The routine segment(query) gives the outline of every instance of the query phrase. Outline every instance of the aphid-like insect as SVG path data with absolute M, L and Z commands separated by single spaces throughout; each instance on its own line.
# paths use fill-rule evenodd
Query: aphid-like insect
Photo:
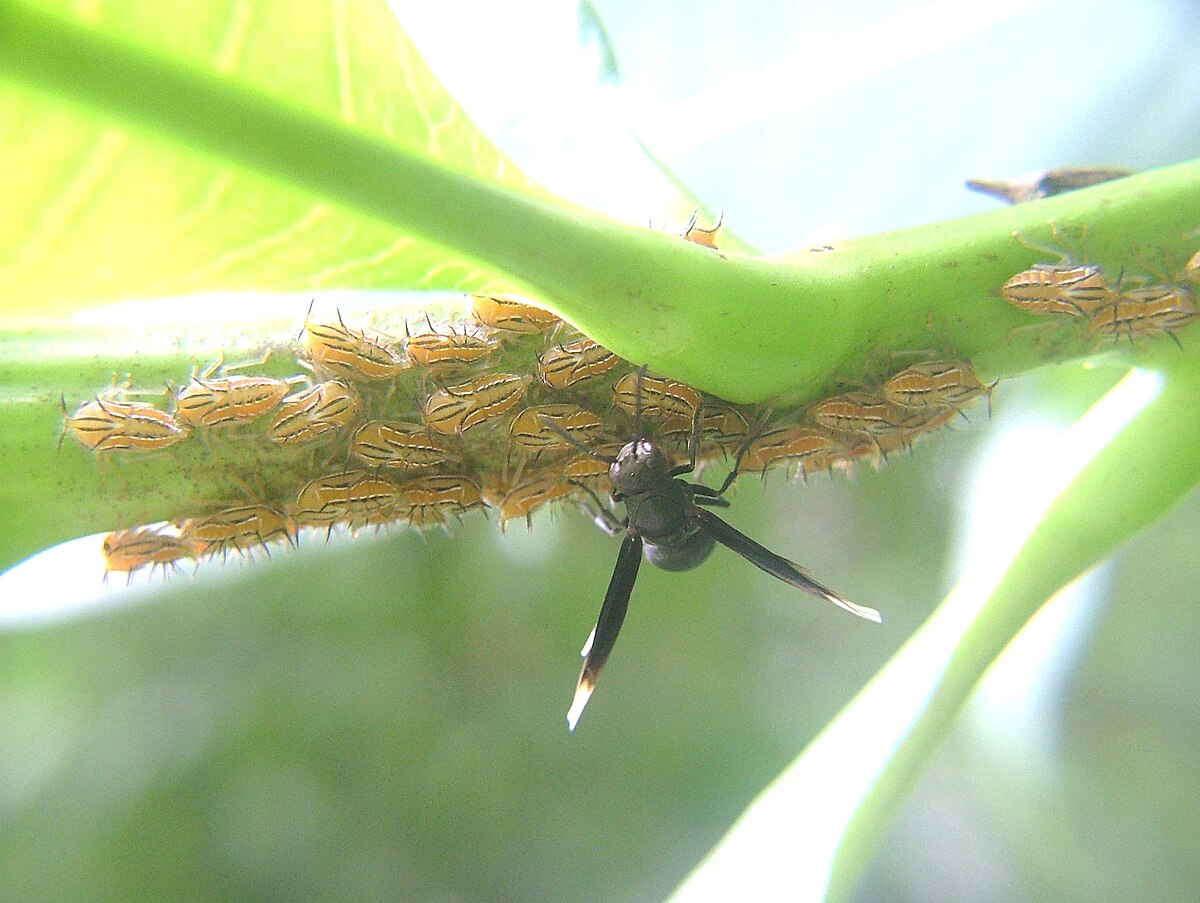
M 509 426 L 509 442 L 524 452 L 536 454 L 541 452 L 566 449 L 572 446 L 562 438 L 562 433 L 571 436 L 577 443 L 585 444 L 603 430 L 604 423 L 598 416 L 575 405 L 562 403 L 531 406 L 518 413 Z
M 725 404 L 712 404 L 705 402 L 700 422 L 700 450 L 716 448 L 724 452 L 735 449 L 746 441 L 749 428 L 746 419 L 737 409 Z M 685 446 L 691 434 L 692 417 L 668 416 L 657 425 L 655 435 L 659 440 Z
M 1197 251 L 1188 261 L 1185 265 L 1183 274 L 1185 279 L 1192 282 L 1200 282 L 1200 251 Z
M 470 397 L 451 394 L 442 388 L 430 394 L 422 409 L 422 419 L 427 427 L 445 435 L 461 434 L 464 429 L 463 425 L 468 413 L 472 410 L 473 403 Z
M 347 429 L 361 410 L 360 398 L 352 387 L 340 380 L 329 380 L 284 399 L 266 431 L 267 436 L 275 445 L 302 446 Z
M 269 543 L 283 539 L 294 548 L 296 541 L 296 525 L 292 518 L 276 507 L 263 503 L 228 508 L 210 515 L 185 519 L 178 524 L 181 537 L 209 559 L 213 559 L 220 555 L 224 560 L 230 551 L 241 551 L 260 546 L 269 554 Z
M 825 599 L 861 617 L 880 622 L 879 612 L 847 601 L 810 578 L 801 568 L 753 541 L 706 508 L 729 506 L 723 495 L 738 474 L 736 465 L 718 490 L 679 478 L 695 470 L 701 412 L 696 408 L 688 462 L 674 467 L 661 447 L 641 435 L 640 393 L 635 389 L 635 437 L 615 457 L 597 456 L 609 464 L 613 501 L 625 504 L 625 518 L 612 517 L 614 528 L 625 532 L 614 571 L 595 627 L 583 649 L 584 663 L 567 719 L 572 731 L 593 691 L 599 675 L 612 650 L 623 621 L 643 554 L 651 563 L 666 570 L 688 570 L 705 561 L 717 541 L 738 553 L 757 567 L 791 585 Z
M 868 392 L 850 392 L 823 400 L 810 408 L 808 412 L 812 420 L 819 425 L 836 432 L 869 436 L 877 439 L 904 435 L 920 428 L 923 418 L 920 412 L 907 409 L 891 404 L 882 397 Z
M 355 432 L 350 445 L 350 453 L 367 463 L 376 467 L 390 467 L 417 470 L 439 466 L 456 457 L 453 448 L 422 424 L 394 421 L 377 421 L 367 422 Z
M 1116 291 L 1109 285 L 1098 265 L 1037 264 L 1008 279 L 1000 289 L 1001 296 L 1011 304 L 1028 313 L 1039 314 L 1061 314 L 1075 316 L 1085 316 L 1113 299 Z
M 480 488 L 473 480 L 461 475 L 434 475 L 410 480 L 399 487 L 405 504 L 399 514 L 400 518 L 419 528 L 424 528 L 431 525 L 447 526 L 446 515 L 451 514 L 457 517 L 470 510 L 484 506 Z
M 346 326 L 339 311 L 337 323 L 315 323 L 310 320 L 312 308 L 311 303 L 302 332 L 304 354 L 312 361 L 316 370 L 326 375 L 356 381 L 378 382 L 392 380 L 411 365 L 395 348 L 396 341 L 381 333 L 355 329 Z
M 64 418 L 64 435 L 69 431 L 83 445 L 98 454 L 117 452 L 150 452 L 170 448 L 188 435 L 188 430 L 180 425 L 173 416 L 146 403 L 109 401 L 98 398 L 84 403 L 72 414 L 68 415 L 64 396 L 61 401 Z
M 624 445 L 612 441 L 597 445 L 590 446 L 588 451 L 584 451 L 567 461 L 562 470 L 562 475 L 569 483 L 589 489 L 599 494 L 607 494 L 611 488 L 607 459 L 615 457 Z
M 110 533 L 102 541 L 102 550 L 106 564 L 104 579 L 106 583 L 109 572 L 128 572 L 127 582 L 132 582 L 133 573 L 149 565 L 152 571 L 156 567 L 176 569 L 176 562 L 182 559 L 195 557 L 197 549 L 183 537 L 163 525 L 128 528 Z
M 293 381 L 264 376 L 214 375 L 222 365 L 219 359 L 199 376 L 194 374 L 189 384 L 176 393 L 174 415 L 179 423 L 192 428 L 203 427 L 213 429 L 253 420 L 275 409 L 285 398 Z M 264 363 L 264 358 L 251 365 Z
M 765 475 L 768 469 L 778 464 L 788 465 L 797 464 L 803 476 L 829 470 L 846 455 L 847 448 L 833 433 L 815 426 L 798 424 L 769 430 L 751 438 L 742 450 L 738 468 L 740 472 L 761 472 Z
M 493 341 L 463 332 L 437 333 L 427 315 L 426 319 L 430 332 L 408 336 L 406 344 L 407 353 L 410 359 L 430 370 L 453 370 L 476 363 L 486 358 L 496 348 Z
M 1174 331 L 1200 319 L 1200 313 L 1195 306 L 1193 292 L 1189 287 L 1178 285 L 1154 285 L 1123 292 L 1113 303 L 1100 309 L 1089 319 L 1088 330 L 1091 335 L 1110 335 L 1117 339 L 1124 335 L 1132 342 L 1135 336 L 1153 333 L 1166 333 L 1182 348 L 1181 344 Z
M 710 249 L 716 250 L 716 239 L 723 225 L 723 211 L 711 229 L 702 229 L 697 226 L 698 209 L 691 216 L 681 235 L 683 239 Z
M 603 421 L 594 414 L 572 404 L 548 404 L 531 406 L 518 413 L 511 423 L 509 429 L 509 444 L 505 457 L 505 475 L 511 462 L 513 446 L 519 451 L 519 463 L 511 479 L 515 482 L 519 481 L 526 464 L 537 459 L 544 452 L 557 452 L 572 448 L 561 436 L 568 435 L 581 445 L 598 438 L 604 427 Z
M 538 379 L 549 387 L 560 390 L 569 388 L 580 382 L 606 374 L 620 363 L 620 358 L 612 352 L 590 339 L 584 338 L 577 341 L 561 343 L 538 355 L 536 371 Z
M 1035 250 L 1058 254 L 1060 260 L 1055 264 L 1040 263 L 1011 277 L 1000 289 L 1001 296 L 1012 305 L 1030 314 L 1060 314 L 1072 316 L 1085 316 L 1114 299 L 1117 292 L 1108 282 L 1099 266 L 1074 263 L 1068 253 L 1032 243 L 1013 233 L 1025 246 Z M 1057 242 L 1062 240 L 1057 226 L 1051 221 L 1050 229 Z M 1086 237 L 1086 229 L 1081 234 L 1080 243 L 1082 247 Z
M 562 475 L 570 481 L 583 484 L 592 485 L 592 481 L 599 481 L 608 482 L 609 464 L 601 458 L 593 457 L 591 452 L 584 452 L 569 460 L 563 467 Z M 619 448 L 606 452 L 596 449 L 607 457 L 614 456 Z
M 550 312 L 510 297 L 474 295 L 472 299 L 472 314 L 477 321 L 490 328 L 524 334 L 537 334 L 545 332 L 562 323 L 561 319 Z
M 883 436 L 877 435 L 869 435 L 866 442 L 860 441 L 851 445 L 847 454 L 848 458 L 873 458 L 876 468 L 880 465 L 881 459 L 893 451 L 902 448 L 911 448 L 914 441 L 923 434 L 930 432 L 948 423 L 957 416 L 965 416 L 958 407 L 950 406 L 940 407 L 929 406 L 910 410 L 904 420 L 904 428 L 896 433 Z
M 325 527 L 330 535 L 339 522 L 353 530 L 365 526 L 382 524 L 397 518 L 403 505 L 401 490 L 397 484 L 361 471 L 347 471 L 312 480 L 299 492 L 295 512 L 296 522 L 302 526 Z
M 493 506 L 500 511 L 500 526 L 503 531 L 507 522 L 515 518 L 524 517 L 528 527 L 532 529 L 531 516 L 534 510 L 546 504 L 568 497 L 578 490 L 559 467 L 547 467 L 535 472 L 525 474 L 524 478 L 512 485 L 502 486 L 494 493 Z
M 508 374 L 490 374 L 459 384 L 440 388 L 429 396 L 423 410 L 423 419 L 427 426 L 445 435 L 460 434 L 483 422 L 502 416 L 517 404 L 531 381 L 531 377 Z
M 884 382 L 882 389 L 883 398 L 891 404 L 908 409 L 940 408 L 951 407 L 958 410 L 980 395 L 987 395 L 989 399 L 996 383 L 987 386 L 981 383 L 973 368 L 969 363 L 958 361 L 930 361 L 915 364 L 894 375 Z
M 181 424 L 191 427 L 217 428 L 255 419 L 275 409 L 286 395 L 290 387 L 287 381 L 268 377 L 231 376 L 209 380 L 195 379 L 176 395 L 175 417 Z
M 686 418 L 690 422 L 701 407 L 702 400 L 698 391 L 686 384 L 669 379 L 647 376 L 636 370 L 619 378 L 614 386 L 614 400 L 617 407 L 632 415 L 654 418 Z

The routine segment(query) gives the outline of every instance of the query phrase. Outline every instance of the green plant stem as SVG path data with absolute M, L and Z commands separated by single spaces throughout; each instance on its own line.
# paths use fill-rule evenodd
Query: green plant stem
M 1200 207 L 1200 162 L 1188 163 L 1048 200 L 964 219 L 833 244 L 833 251 L 814 250 L 774 259 L 728 258 L 653 230 L 620 224 L 556 199 L 503 189 L 440 166 L 424 157 L 197 67 L 186 65 L 19 2 L 0 5 L 0 74 L 121 124 L 251 168 L 450 248 L 524 285 L 593 337 L 625 356 L 735 401 L 759 401 L 783 395 L 802 400 L 816 398 L 835 374 L 861 374 L 865 362 L 878 354 L 942 344 L 975 362 L 986 377 L 1007 375 L 1048 360 L 1086 354 L 1088 346 L 1071 335 L 1056 344 L 1003 343 L 1013 329 L 1031 319 L 998 299 L 996 289 L 1007 277 L 1046 255 L 1014 241 L 1012 231 L 1047 241 L 1046 221 L 1090 227 L 1090 245 L 1115 272 L 1132 251 L 1132 242 L 1179 251 Z

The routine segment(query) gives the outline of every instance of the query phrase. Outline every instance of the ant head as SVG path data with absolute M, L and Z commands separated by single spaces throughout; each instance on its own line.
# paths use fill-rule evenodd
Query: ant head
M 671 463 L 662 449 L 650 440 L 638 438 L 624 446 L 609 469 L 614 495 L 627 496 L 646 491 L 659 484 L 670 475 Z

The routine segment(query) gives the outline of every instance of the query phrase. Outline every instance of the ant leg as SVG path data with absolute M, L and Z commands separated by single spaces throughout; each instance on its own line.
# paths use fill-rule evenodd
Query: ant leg
M 585 502 L 583 506 L 598 527 L 610 536 L 617 536 L 626 529 L 627 521 L 619 518 L 603 503 L 597 494 L 591 487 L 577 481 L 569 480 L 570 484 L 584 491 L 589 497 L 591 504 Z
M 698 450 L 701 413 L 703 405 L 701 403 L 693 413 L 692 423 L 688 443 L 688 463 L 684 465 L 679 465 L 671 469 L 669 476 L 675 477 L 695 471 Z
M 714 491 L 717 498 L 720 498 L 727 491 L 739 474 L 741 463 L 745 455 L 748 451 L 753 440 L 751 439 L 743 443 L 739 450 L 733 467 L 722 483 L 720 487 Z M 765 481 L 765 469 L 764 468 L 763 477 Z
M 710 507 L 730 507 L 730 502 L 718 494 L 717 490 L 698 484 L 688 484 L 692 490 L 694 504 Z

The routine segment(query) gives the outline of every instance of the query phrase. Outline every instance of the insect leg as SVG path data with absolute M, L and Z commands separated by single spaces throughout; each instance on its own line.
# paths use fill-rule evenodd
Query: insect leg
M 696 462 L 698 450 L 702 405 L 701 403 L 694 409 L 688 444 L 688 461 L 686 465 L 679 465 L 671 469 L 670 476 L 675 477 L 691 473 L 696 469 Z
M 772 552 L 743 534 L 708 510 L 697 509 L 697 515 L 703 528 L 719 542 L 737 553 L 767 573 L 789 584 L 826 600 L 862 618 L 877 622 L 882 620 L 879 612 L 874 609 L 852 603 L 840 597 L 827 588 L 808 577 L 798 565 Z
M 619 518 L 604 504 L 592 487 L 574 480 L 568 480 L 570 484 L 584 491 L 590 499 L 591 504 L 585 502 L 580 505 L 592 516 L 595 524 L 609 536 L 617 536 L 626 528 L 626 521 Z
M 589 642 L 584 648 L 584 662 L 572 703 L 567 715 L 569 729 L 573 731 L 595 687 L 596 681 L 614 646 L 624 619 L 643 553 L 643 540 L 635 534 L 627 533 L 623 541 L 609 586 L 595 627 Z
M 689 483 L 693 496 L 693 501 L 698 505 L 702 505 L 712 507 L 730 507 L 730 502 L 721 496 L 721 492 L 701 484 Z
M 726 476 L 721 485 L 718 489 L 712 491 L 718 499 L 727 491 L 739 474 L 741 462 L 748 451 L 753 441 L 753 437 L 746 440 L 741 446 L 735 459 L 734 466 Z M 766 469 L 763 470 L 763 478 L 765 482 Z

